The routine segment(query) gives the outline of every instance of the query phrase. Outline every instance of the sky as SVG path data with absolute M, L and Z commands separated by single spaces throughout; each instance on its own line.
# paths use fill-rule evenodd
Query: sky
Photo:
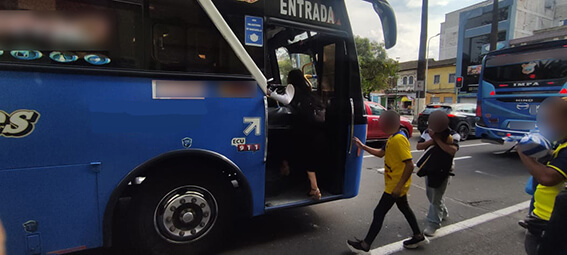
M 396 14 L 398 29 L 397 45 L 388 50 L 388 56 L 394 59 L 398 57 L 400 62 L 418 59 L 419 41 L 420 37 L 421 9 L 422 0 L 389 0 Z M 383 41 L 383 35 L 380 21 L 371 4 L 361 0 L 345 0 L 354 34 L 374 40 Z M 486 0 L 429 0 L 428 34 L 428 38 L 440 32 L 440 24 L 445 20 L 445 14 L 477 3 L 485 1 Z M 438 59 L 439 53 L 439 37 L 431 40 L 429 48 L 429 57 Z

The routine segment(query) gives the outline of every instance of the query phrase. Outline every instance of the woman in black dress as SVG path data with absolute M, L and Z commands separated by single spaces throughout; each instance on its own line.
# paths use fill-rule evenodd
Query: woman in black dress
M 295 157 L 296 165 L 304 168 L 307 173 L 311 188 L 309 195 L 317 200 L 321 199 L 321 193 L 318 186 L 315 169 L 319 160 L 319 152 L 316 146 L 324 137 L 323 126 L 325 115 L 325 109 L 319 98 L 312 93 L 312 89 L 301 70 L 294 69 L 288 74 L 286 93 L 282 95 L 268 91 L 268 95 L 272 98 L 284 104 L 288 104 L 292 107 L 294 115 L 293 132 L 296 146 Z

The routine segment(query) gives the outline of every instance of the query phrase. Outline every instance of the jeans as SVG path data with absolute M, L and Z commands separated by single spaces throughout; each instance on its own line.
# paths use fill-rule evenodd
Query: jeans
M 528 255 L 537 255 L 538 246 L 539 246 L 541 239 L 540 237 L 533 235 L 530 231 L 526 231 L 525 240 L 525 250 L 527 254 Z
M 444 218 L 448 216 L 448 211 L 444 203 L 443 197 L 447 187 L 449 179 L 449 177 L 442 183 L 440 187 L 436 188 L 432 188 L 427 185 L 428 182 L 428 177 L 426 177 L 426 191 L 427 197 L 430 203 L 427 219 L 430 226 L 437 229 L 441 227 L 441 223 Z
M 364 240 L 370 246 L 374 240 L 377 236 L 380 231 L 384 221 L 384 219 L 389 210 L 396 204 L 398 208 L 404 215 L 409 224 L 412 229 L 414 235 L 422 234 L 415 216 L 409 205 L 407 198 L 407 195 L 398 198 L 394 198 L 393 196 L 389 194 L 384 192 L 377 206 L 374 211 L 374 217 L 371 225 L 367 235 Z

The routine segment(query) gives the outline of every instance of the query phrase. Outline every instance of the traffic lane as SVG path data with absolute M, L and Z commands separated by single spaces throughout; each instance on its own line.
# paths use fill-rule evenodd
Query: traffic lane
M 291 209 L 273 213 L 252 219 L 238 227 L 237 233 L 232 240 L 235 241 L 222 254 L 261 254 L 265 253 L 276 254 L 350 254 L 346 248 L 345 243 L 346 239 L 356 236 L 360 238 L 364 237 L 372 219 L 372 213 L 384 189 L 383 175 L 375 169 L 384 165 L 378 158 L 366 158 L 364 162 L 360 190 L 360 194 L 355 198 L 327 203 L 304 208 Z M 461 202 L 463 201 L 482 201 L 487 192 L 472 192 L 470 200 L 456 192 L 455 181 L 459 179 L 464 183 L 477 181 L 479 177 L 475 175 L 467 175 L 463 174 L 458 175 L 450 185 L 447 194 L 448 198 L 446 202 L 451 215 L 444 225 L 448 225 L 483 214 L 488 210 L 484 204 Z M 374 244 L 373 248 L 401 240 L 411 235 L 411 231 L 403 215 L 394 207 L 387 217 L 382 230 Z M 428 202 L 425 195 L 423 179 L 413 176 L 413 184 L 409 196 L 410 203 L 421 225 L 425 225 L 425 218 L 428 207 Z M 510 189 L 505 197 L 510 197 L 514 200 L 524 201 L 530 198 L 523 194 L 523 184 L 517 182 L 514 187 L 501 190 L 501 185 L 490 188 L 495 193 L 502 193 Z M 463 172 L 475 172 L 471 169 L 484 169 L 489 167 L 481 160 L 466 162 L 459 162 Z M 468 153 L 474 156 L 477 151 L 482 151 L 481 155 L 502 149 L 501 147 L 491 147 L 486 148 L 468 147 L 462 148 L 461 153 Z M 515 159 L 504 157 L 500 162 L 503 168 L 511 168 Z M 462 144 L 474 144 L 480 141 L 470 141 Z M 477 164 L 467 168 L 463 164 Z M 504 202 L 502 206 L 515 204 Z M 517 224 L 512 224 L 511 228 L 516 228 Z M 512 171 L 512 168 L 499 171 Z
M 522 211 L 487 222 L 462 231 L 454 234 L 432 240 L 430 244 L 419 250 L 419 254 L 428 255 L 444 254 L 459 255 L 479 254 L 486 255 L 515 254 L 525 254 L 524 243 L 525 230 L 516 223 L 525 217 L 527 210 Z M 415 254 L 416 251 L 405 250 L 394 254 L 398 255 L 406 255 Z

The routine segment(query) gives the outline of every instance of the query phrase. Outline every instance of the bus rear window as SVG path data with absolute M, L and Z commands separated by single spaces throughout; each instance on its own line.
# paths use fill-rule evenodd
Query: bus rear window
M 483 79 L 488 81 L 497 82 L 511 82 L 520 81 L 541 80 L 562 79 L 567 77 L 567 58 L 565 54 L 565 49 L 560 48 L 551 50 L 538 52 L 532 52 L 517 54 L 494 56 L 486 61 L 486 67 L 483 73 Z

